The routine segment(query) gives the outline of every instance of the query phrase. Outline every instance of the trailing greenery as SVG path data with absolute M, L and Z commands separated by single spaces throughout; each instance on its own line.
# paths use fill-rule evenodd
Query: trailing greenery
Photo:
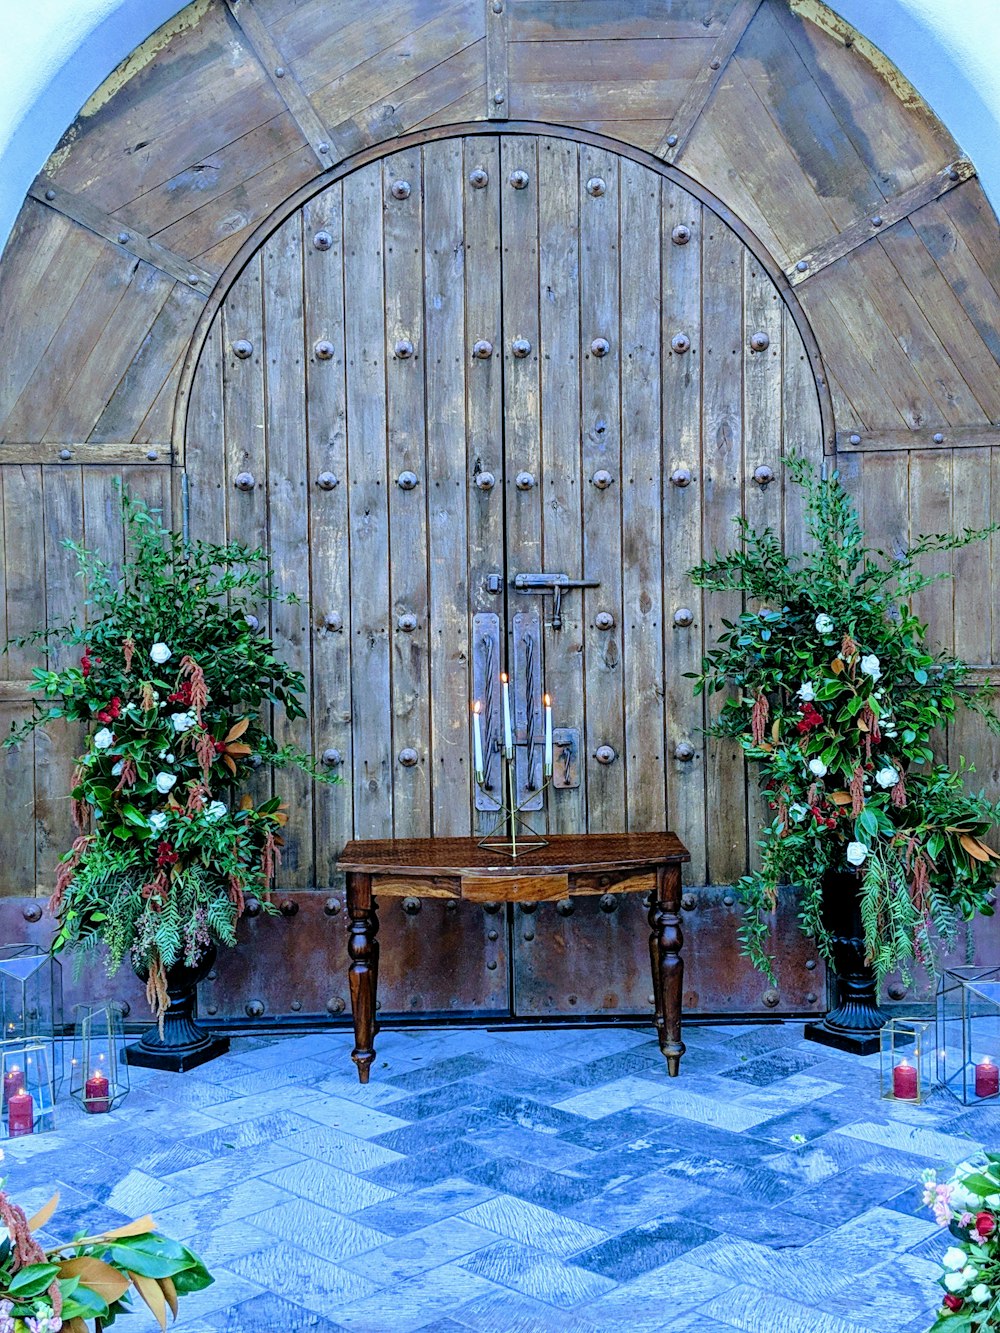
M 214 1281 L 201 1260 L 185 1246 L 155 1232 L 151 1215 L 96 1235 L 78 1234 L 72 1241 L 44 1248 L 32 1232 L 47 1225 L 58 1206 L 58 1193 L 29 1220 L 22 1209 L 0 1187 L 0 1333 L 89 1333 L 92 1322 L 97 1332 L 111 1327 L 119 1316 L 136 1312 L 133 1297 L 138 1295 L 164 1329 L 168 1310 L 177 1316 L 179 1297 L 206 1289 Z
M 272 709 L 294 719 L 303 716 L 304 676 L 279 659 L 274 643 L 257 625 L 268 604 L 298 601 L 276 589 L 267 553 L 240 545 L 187 544 L 140 501 L 123 492 L 122 507 L 128 555 L 120 578 L 98 554 L 70 541 L 87 591 L 87 620 L 42 629 L 13 643 L 38 646 L 48 665 L 33 670 L 32 689 L 45 697 L 5 743 L 14 746 L 34 729 L 70 720 L 88 727 L 86 749 L 77 762 L 70 799 L 79 836 L 62 860 L 51 905 L 60 919 L 54 949 L 107 944 L 112 972 L 127 955 L 147 983 L 154 1014 L 166 1006 L 165 970 L 181 960 L 192 966 L 214 945 L 232 945 L 246 895 L 266 896 L 278 862 L 286 814 L 278 797 L 256 801 L 237 790 L 263 765 L 296 764 L 321 781 L 335 781 L 293 745 L 278 746 L 269 727 Z M 54 652 L 82 648 L 82 656 L 70 666 L 51 666 Z
M 927 575 L 918 567 L 922 557 L 982 540 L 997 528 L 921 537 L 901 556 L 867 546 L 854 505 L 835 474 L 821 481 L 800 457 L 787 463 L 791 482 L 803 490 L 812 548 L 793 560 L 770 527 L 759 534 L 738 518 L 738 547 L 697 566 L 690 575 L 701 589 L 742 593 L 746 610 L 734 621 L 723 621 L 723 632 L 693 678 L 695 694 L 729 691 L 710 734 L 738 739 L 746 758 L 754 764 L 774 818 L 760 836 L 761 869 L 744 876 L 738 886 L 746 907 L 741 940 L 754 965 L 774 978 L 768 942 L 779 885 L 793 883 L 802 887 L 801 926 L 830 958 L 830 941 L 821 913 L 823 876 L 830 868 L 858 871 L 867 955 L 879 978 L 916 960 L 933 963 L 932 931 L 951 942 L 960 921 L 992 912 L 996 854 L 982 841 L 1000 819 L 1000 807 L 964 785 L 973 769 L 961 758 L 954 769 L 935 761 L 930 734 L 949 723 L 960 703 L 984 716 L 993 731 L 1000 731 L 990 683 L 975 685 L 967 664 L 928 648 L 927 629 L 911 608 L 914 595 L 943 575 Z

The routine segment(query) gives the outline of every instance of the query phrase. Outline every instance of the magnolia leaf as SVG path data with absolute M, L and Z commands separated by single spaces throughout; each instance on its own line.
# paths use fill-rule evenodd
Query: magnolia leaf
M 839 675 L 844 671 L 845 667 L 843 660 L 839 657 L 836 657 L 831 663 L 831 670 L 835 675 Z
M 159 1323 L 161 1330 L 166 1330 L 166 1301 L 164 1293 L 158 1281 L 144 1276 L 133 1271 L 129 1271 L 131 1278 L 141 1296 Z
M 50 1199 L 44 1207 L 37 1212 L 28 1220 L 28 1229 L 33 1232 L 43 1227 L 47 1221 L 51 1218 L 58 1204 L 60 1196 L 57 1191 Z
M 867 733 L 871 730 L 868 724 L 862 716 L 858 716 L 856 720 L 857 727 L 862 733 Z
M 251 721 L 247 718 L 236 724 L 229 731 L 225 738 L 225 744 L 239 739 L 245 733 Z
M 830 799 L 838 806 L 845 806 L 853 804 L 853 799 L 848 791 L 837 791 L 829 794 Z
M 774 748 L 772 744 L 763 740 L 755 747 L 759 750 L 768 753 L 772 753 Z
M 778 743 L 780 735 L 780 720 L 776 718 L 773 723 L 771 729 L 772 741 L 776 744 Z
M 253 806 L 252 798 L 248 795 L 244 794 L 240 800 L 240 810 L 250 810 Z
M 244 756 L 249 755 L 252 751 L 251 747 L 247 744 L 243 742 L 227 743 L 227 753 L 231 755 L 240 756 Z
M 129 1279 L 114 1267 L 95 1257 L 82 1256 L 77 1258 L 63 1261 L 60 1265 L 60 1278 L 78 1277 L 82 1285 L 97 1293 L 109 1306 L 123 1296 L 129 1287 Z
M 110 1240 L 149 1234 L 154 1231 L 155 1225 L 152 1215 L 147 1214 L 140 1219 L 103 1233 L 100 1238 Z
M 232 773 L 235 776 L 237 772 L 236 766 L 232 758 L 227 754 L 223 754 L 221 757 L 224 764 Z
M 77 1316 L 62 1324 L 63 1333 L 89 1333 L 88 1326 L 82 1317 Z
M 987 862 L 991 859 L 985 847 L 976 839 L 967 835 L 961 835 L 959 839 L 961 845 L 970 857 L 972 859 L 979 862 Z
M 168 1305 L 176 1321 L 178 1313 L 178 1306 L 176 1288 L 173 1279 L 169 1277 L 163 1277 L 158 1280 Z

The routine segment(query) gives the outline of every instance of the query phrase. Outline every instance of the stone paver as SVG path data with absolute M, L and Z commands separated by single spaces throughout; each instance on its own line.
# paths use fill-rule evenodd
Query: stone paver
M 117 1224 L 150 1209 L 163 1229 L 203 1251 L 218 1281 L 206 1292 L 182 1301 L 177 1333 L 344 1333 L 603 1333 L 618 1329 L 634 1333 L 922 1333 L 938 1301 L 936 1260 L 946 1240 L 920 1205 L 919 1175 L 927 1164 L 944 1174 L 1000 1131 L 1000 1114 L 993 1108 L 964 1111 L 941 1096 L 920 1108 L 879 1100 L 877 1061 L 852 1059 L 803 1041 L 799 1024 L 688 1027 L 682 1078 L 668 1082 L 657 1046 L 644 1027 L 506 1032 L 469 1029 L 383 1032 L 370 1086 L 358 1085 L 349 1062 L 350 1036 L 344 1031 L 281 1039 L 236 1039 L 231 1054 L 183 1077 L 135 1071 L 132 1096 L 109 1117 L 87 1117 L 65 1103 L 55 1132 L 5 1143 L 8 1188 L 31 1208 L 60 1188 L 57 1234 Z

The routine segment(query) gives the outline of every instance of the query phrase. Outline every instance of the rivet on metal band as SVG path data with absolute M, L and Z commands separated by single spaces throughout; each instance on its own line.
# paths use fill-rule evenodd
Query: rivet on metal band
M 397 482 L 398 487 L 405 491 L 412 491 L 418 484 L 418 479 L 415 473 L 406 469 L 398 475 Z
M 333 358 L 335 350 L 334 346 L 329 340 L 318 340 L 314 346 L 314 351 L 318 360 L 329 360 Z
M 336 488 L 340 481 L 335 474 L 329 471 L 324 471 L 319 474 L 316 480 L 316 484 L 321 490 L 330 491 Z
M 410 182 L 400 179 L 393 182 L 390 187 L 390 193 L 393 198 L 397 200 L 404 200 L 410 196 L 411 192 Z

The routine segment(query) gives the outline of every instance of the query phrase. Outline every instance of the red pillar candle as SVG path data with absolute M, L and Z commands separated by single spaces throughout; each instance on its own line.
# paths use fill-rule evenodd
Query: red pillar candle
M 18 1066 L 14 1066 L 5 1071 L 3 1082 L 3 1104 L 6 1108 L 10 1098 L 21 1090 L 24 1082 L 24 1073 Z
M 893 1095 L 896 1099 L 905 1100 L 918 1100 L 918 1077 L 916 1067 L 904 1061 L 894 1067 L 893 1072 Z
M 975 1065 L 975 1093 L 977 1097 L 983 1098 L 997 1096 L 1000 1091 L 1000 1066 L 991 1061 L 989 1057 L 985 1057 L 983 1061 Z
M 22 1089 L 15 1093 L 11 1094 L 8 1100 L 8 1133 L 10 1138 L 32 1134 L 34 1129 L 34 1111 L 33 1100 L 30 1094 Z
M 110 1110 L 109 1089 L 109 1082 L 105 1074 L 98 1070 L 94 1072 L 86 1082 L 84 1103 L 86 1110 L 90 1113 L 106 1113 Z

